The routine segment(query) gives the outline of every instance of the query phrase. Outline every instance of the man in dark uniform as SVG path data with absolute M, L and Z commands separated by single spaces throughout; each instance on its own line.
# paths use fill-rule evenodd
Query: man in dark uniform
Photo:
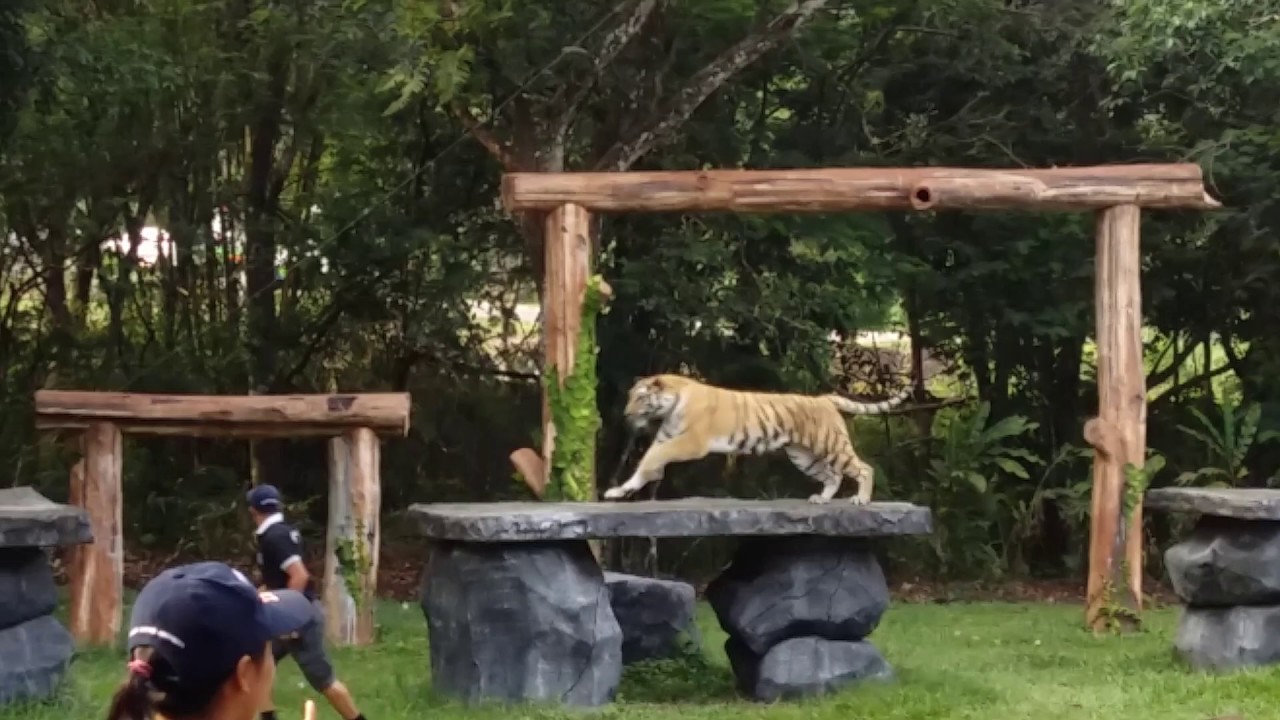
M 273 485 L 262 484 L 253 488 L 247 495 L 250 514 L 257 526 L 256 535 L 258 548 L 257 559 L 261 581 L 267 589 L 290 589 L 302 592 L 313 605 L 314 620 L 290 639 L 275 642 L 274 647 L 276 659 L 292 656 L 312 688 L 324 695 L 332 707 L 346 720 L 366 720 L 356 707 L 345 685 L 337 679 L 324 647 L 323 609 L 302 558 L 301 534 L 283 519 L 284 506 L 279 492 Z M 275 720 L 275 710 L 262 713 L 262 720 Z

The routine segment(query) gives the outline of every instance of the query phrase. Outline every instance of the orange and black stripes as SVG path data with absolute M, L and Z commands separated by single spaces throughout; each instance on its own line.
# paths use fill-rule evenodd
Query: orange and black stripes
M 761 454 L 783 449 L 796 467 L 824 488 L 809 499 L 814 502 L 827 502 L 833 498 L 845 476 L 858 482 L 858 491 L 850 502 L 865 503 L 870 501 L 874 471 L 855 452 L 846 422 L 840 415 L 871 415 L 885 412 L 903 403 L 910 395 L 910 389 L 882 402 L 861 403 L 833 394 L 815 396 L 734 390 L 706 384 L 681 375 L 668 374 L 639 379 L 631 388 L 624 413 L 629 424 L 638 429 L 657 426 L 656 439 L 630 479 L 622 485 L 605 492 L 605 499 L 624 498 L 661 477 L 667 464 L 699 459 L 709 454 Z

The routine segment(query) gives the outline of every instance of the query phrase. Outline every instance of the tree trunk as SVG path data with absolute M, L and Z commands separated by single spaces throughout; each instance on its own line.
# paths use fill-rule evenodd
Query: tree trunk
M 250 393 L 269 394 L 277 366 L 276 263 L 276 198 L 272 191 L 272 182 L 276 169 L 275 149 L 279 139 L 289 70 L 288 45 L 278 43 L 270 49 L 265 69 L 267 80 L 250 129 L 249 165 L 246 181 L 247 209 L 245 218 L 246 296 L 247 325 L 245 343 L 248 354 Z M 273 447 L 270 443 L 254 442 L 251 453 L 251 474 L 256 480 L 274 475 Z

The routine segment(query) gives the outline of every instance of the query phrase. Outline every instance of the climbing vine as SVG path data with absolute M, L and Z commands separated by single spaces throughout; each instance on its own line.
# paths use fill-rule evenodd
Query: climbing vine
M 336 570 L 342 578 L 344 586 L 358 609 L 361 605 L 363 594 L 362 579 L 370 569 L 372 562 L 365 538 L 363 522 L 357 519 L 355 529 L 352 538 L 338 537 L 335 542 Z
M 1126 463 L 1123 468 L 1124 477 L 1121 516 L 1126 522 L 1140 502 L 1152 479 L 1165 465 L 1165 457 L 1150 450 L 1143 467 L 1138 467 L 1131 463 Z M 1105 628 L 1112 632 L 1118 632 L 1126 629 L 1133 630 L 1142 628 L 1141 617 L 1118 598 L 1118 591 L 1111 579 L 1107 578 L 1101 591 L 1104 598 L 1100 611 L 1104 621 Z M 1127 556 L 1122 556 L 1119 560 L 1121 566 L 1119 576 L 1127 578 L 1130 570 Z M 1129 527 L 1128 532 L 1140 532 L 1140 529 Z
M 548 365 L 544 374 L 544 387 L 547 394 L 551 418 L 556 432 L 549 479 L 543 498 L 549 501 L 565 500 L 586 501 L 594 499 L 591 495 L 597 434 L 601 424 L 597 404 L 597 358 L 598 354 L 596 318 L 604 311 L 607 297 L 601 288 L 602 277 L 595 275 L 588 279 L 581 312 L 580 332 L 575 352 L 574 369 L 562 382 L 555 367 Z

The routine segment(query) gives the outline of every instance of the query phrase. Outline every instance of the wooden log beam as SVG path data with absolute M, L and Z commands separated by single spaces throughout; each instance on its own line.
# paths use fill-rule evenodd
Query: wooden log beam
M 502 180 L 502 201 L 508 211 L 551 211 L 569 203 L 591 212 L 665 212 L 726 211 L 746 213 L 877 211 L 928 209 L 1096 210 L 1127 203 L 1143 207 L 1213 209 L 1221 204 L 1205 192 L 1200 166 L 1190 163 L 1173 164 L 1139 164 L 1040 169 L 906 168 L 837 168 L 761 170 L 726 170 L 608 173 L 507 173 Z
M 1140 628 L 1142 605 L 1142 513 L 1140 496 L 1125 518 L 1126 462 L 1140 469 L 1145 461 L 1146 423 L 1146 393 L 1142 351 L 1140 211 L 1136 205 L 1123 205 L 1097 213 L 1097 265 L 1095 281 L 1099 404 L 1098 417 L 1086 424 L 1085 438 L 1095 449 L 1086 615 L 1086 624 L 1096 632 L 1108 628 L 1126 631 Z
M 1011 173 L 984 177 L 939 177 L 922 180 L 914 185 L 909 195 L 912 207 L 919 211 L 959 210 L 964 211 L 987 210 L 1088 211 L 1126 204 L 1150 208 L 1185 208 L 1206 209 L 1218 207 L 1218 203 L 1207 195 L 1200 179 L 1128 178 L 1114 181 L 1104 177 L 1065 178 L 1060 181 L 1048 182 L 1043 178 Z
M 355 428 L 329 440 L 329 507 L 322 598 L 326 619 L 326 633 L 329 641 L 339 646 L 367 646 L 375 641 L 374 615 L 380 542 L 380 445 L 377 436 L 368 428 Z
M 39 390 L 35 397 L 37 428 L 42 430 L 83 429 L 100 420 L 113 423 L 126 433 L 210 437 L 278 437 L 335 436 L 355 427 L 367 427 L 382 435 L 405 436 L 409 427 L 410 401 L 408 393 L 227 396 L 171 395 L 53 390 Z
M 122 437 L 119 428 L 110 423 L 96 422 L 87 427 L 81 439 L 82 459 L 72 468 L 68 503 L 86 509 L 94 539 L 92 543 L 70 548 L 68 568 L 70 633 L 80 645 L 114 647 L 120 640 L 123 599 L 123 546 L 121 488 L 122 474 Z

